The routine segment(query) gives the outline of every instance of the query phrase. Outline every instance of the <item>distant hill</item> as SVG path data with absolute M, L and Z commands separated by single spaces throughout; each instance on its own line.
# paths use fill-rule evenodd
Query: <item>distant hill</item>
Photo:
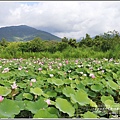
M 35 29 L 35 28 L 24 25 L 19 25 L 21 26 L 16 26 L 4 27 L 0 28 L 0 41 L 3 37 L 4 38 L 8 41 L 26 41 L 34 39 L 35 37 L 39 37 L 43 40 L 52 40 L 61 41 L 61 38 L 58 37 L 47 32 Z

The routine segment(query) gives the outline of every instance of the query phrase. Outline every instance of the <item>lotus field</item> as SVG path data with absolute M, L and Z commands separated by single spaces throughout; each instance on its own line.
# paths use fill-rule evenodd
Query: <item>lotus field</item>
M 41 58 L 43 59 L 35 58 L 24 59 L 0 59 L 0 118 L 118 118 L 120 114 L 120 60 L 108 59 L 104 58 L 99 60 L 100 59 L 91 59 L 93 58 L 85 59 L 55 59 Z

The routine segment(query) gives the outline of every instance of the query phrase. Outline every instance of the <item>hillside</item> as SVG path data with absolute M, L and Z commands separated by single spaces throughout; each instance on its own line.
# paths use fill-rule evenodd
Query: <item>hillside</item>
M 35 28 L 24 25 L 19 25 L 21 26 L 16 26 L 4 27 L 0 28 L 0 41 L 3 37 L 4 38 L 8 41 L 26 41 L 34 39 L 35 37 L 39 37 L 43 40 L 55 40 L 59 41 L 62 39 L 58 37 L 47 32 L 35 29 Z

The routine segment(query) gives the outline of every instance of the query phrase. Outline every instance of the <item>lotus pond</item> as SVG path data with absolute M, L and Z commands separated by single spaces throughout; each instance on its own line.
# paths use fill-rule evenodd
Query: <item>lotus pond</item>
M 45 58 L 41 59 L 35 58 L 24 59 L 0 59 L 0 118 L 118 118 L 120 114 L 120 60 L 109 59 L 103 58 L 105 59 L 91 59 L 93 58 L 85 59 L 51 59 Z

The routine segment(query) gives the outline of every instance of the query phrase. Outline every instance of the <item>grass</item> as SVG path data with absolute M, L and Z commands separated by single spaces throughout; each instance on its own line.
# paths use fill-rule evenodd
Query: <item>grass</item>
M 8 51 L 2 50 L 0 54 L 0 58 L 8 58 L 6 59 L 15 58 L 31 58 L 29 57 L 35 58 L 33 57 L 40 58 L 44 58 L 42 57 L 51 58 L 62 58 L 60 59 L 69 58 L 107 58 L 111 59 L 109 58 L 119 59 L 120 57 L 120 48 L 118 47 L 114 48 L 114 50 L 110 50 L 106 52 L 98 51 L 96 51 L 90 48 L 75 48 L 69 47 L 61 52 L 59 51 L 52 53 L 45 51 L 47 52 L 26 52 L 22 53 L 21 51 L 15 51 L 13 55 L 13 52 L 12 54 Z

